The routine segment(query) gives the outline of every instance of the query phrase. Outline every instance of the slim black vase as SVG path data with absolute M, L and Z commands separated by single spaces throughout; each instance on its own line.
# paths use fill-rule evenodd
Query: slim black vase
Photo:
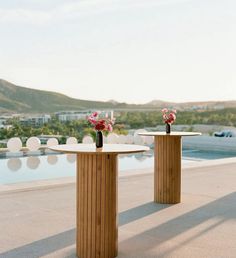
M 96 148 L 102 148 L 103 146 L 103 135 L 101 131 L 97 131 L 96 134 Z
M 169 134 L 171 133 L 171 124 L 167 123 L 166 124 L 166 133 Z

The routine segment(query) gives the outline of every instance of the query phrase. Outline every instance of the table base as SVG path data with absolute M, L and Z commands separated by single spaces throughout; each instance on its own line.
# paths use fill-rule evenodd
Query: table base
M 154 184 L 154 201 L 158 203 L 171 204 L 180 203 L 181 199 L 181 157 L 182 153 L 181 144 L 181 136 L 155 136 L 155 149 L 156 155 L 155 153 Z
M 77 247 L 77 255 L 81 258 L 94 258 L 98 257 L 113 258 L 117 256 L 118 250 L 118 235 L 117 212 L 117 175 L 118 177 L 117 168 L 117 154 L 85 154 L 77 154 L 77 241 L 76 239 Z

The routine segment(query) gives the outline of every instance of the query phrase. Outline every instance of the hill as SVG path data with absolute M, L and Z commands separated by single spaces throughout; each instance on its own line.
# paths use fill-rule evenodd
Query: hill
M 183 103 L 167 102 L 160 100 L 154 100 L 148 103 L 140 105 L 123 103 L 112 100 L 106 102 L 98 101 L 84 100 L 72 98 L 62 94 L 54 92 L 33 89 L 15 85 L 5 80 L 0 79 L 0 112 L 29 113 L 46 113 L 70 110 L 99 109 L 130 110 L 159 110 L 165 107 L 171 107 L 180 110 L 215 110 L 227 108 L 236 108 L 236 101 L 223 101 L 189 102 Z
M 0 111 L 5 112 L 33 113 L 52 112 L 56 112 L 62 110 L 79 110 L 95 108 L 101 109 L 108 108 L 120 108 L 133 107 L 136 105 L 128 105 L 125 103 L 110 102 L 94 101 L 75 99 L 59 93 L 47 91 L 37 90 L 15 85 L 7 81 L 0 79 Z

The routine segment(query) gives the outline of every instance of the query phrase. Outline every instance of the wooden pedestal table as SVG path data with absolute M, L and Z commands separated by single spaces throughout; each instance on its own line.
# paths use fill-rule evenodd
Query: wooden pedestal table
M 117 256 L 118 250 L 118 235 L 117 212 L 117 204 L 118 162 L 118 154 L 125 154 L 141 152 L 149 150 L 149 147 L 135 145 L 111 144 L 105 144 L 101 150 L 96 150 L 95 144 L 74 144 L 70 145 L 60 145 L 49 148 L 53 150 L 66 153 L 73 153 L 77 154 L 77 236 L 76 245 L 77 255 L 81 258 L 94 258 L 98 257 L 103 258 L 113 258 Z
M 169 204 L 181 203 L 181 168 L 182 146 L 182 136 L 194 136 L 201 135 L 201 133 L 193 132 L 171 132 L 169 135 L 164 132 L 148 132 L 146 133 L 139 133 L 139 135 L 146 136 L 154 136 L 155 143 L 154 156 L 154 201 L 158 203 Z

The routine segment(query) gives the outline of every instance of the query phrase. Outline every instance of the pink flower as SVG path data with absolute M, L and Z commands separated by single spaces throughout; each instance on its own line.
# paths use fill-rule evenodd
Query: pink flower
M 163 110 L 162 108 L 162 113 L 167 113 L 168 111 L 167 107 L 166 109 L 165 107 Z
M 109 132 L 112 132 L 113 129 L 111 124 L 108 124 L 107 129 Z
M 95 125 L 97 122 L 91 115 L 88 119 L 88 120 L 90 123 Z
M 173 124 L 176 119 L 176 112 L 177 114 L 176 110 L 172 110 L 170 113 L 169 110 L 167 108 L 163 108 L 165 109 L 162 109 L 162 113 L 163 121 L 166 123 Z
M 168 116 L 165 114 L 163 114 L 163 119 L 166 120 L 168 119 Z
M 175 121 L 176 117 L 177 116 L 173 113 L 170 113 L 169 116 L 170 119 L 174 121 Z
M 92 115 L 93 117 L 97 117 L 98 116 L 98 112 L 94 112 Z
M 98 131 L 111 131 L 113 130 L 112 125 L 113 125 L 115 120 L 108 119 L 107 117 L 103 118 L 104 119 L 99 119 L 99 112 L 95 112 L 90 115 L 87 119 L 90 124 L 93 125 L 94 129 Z

